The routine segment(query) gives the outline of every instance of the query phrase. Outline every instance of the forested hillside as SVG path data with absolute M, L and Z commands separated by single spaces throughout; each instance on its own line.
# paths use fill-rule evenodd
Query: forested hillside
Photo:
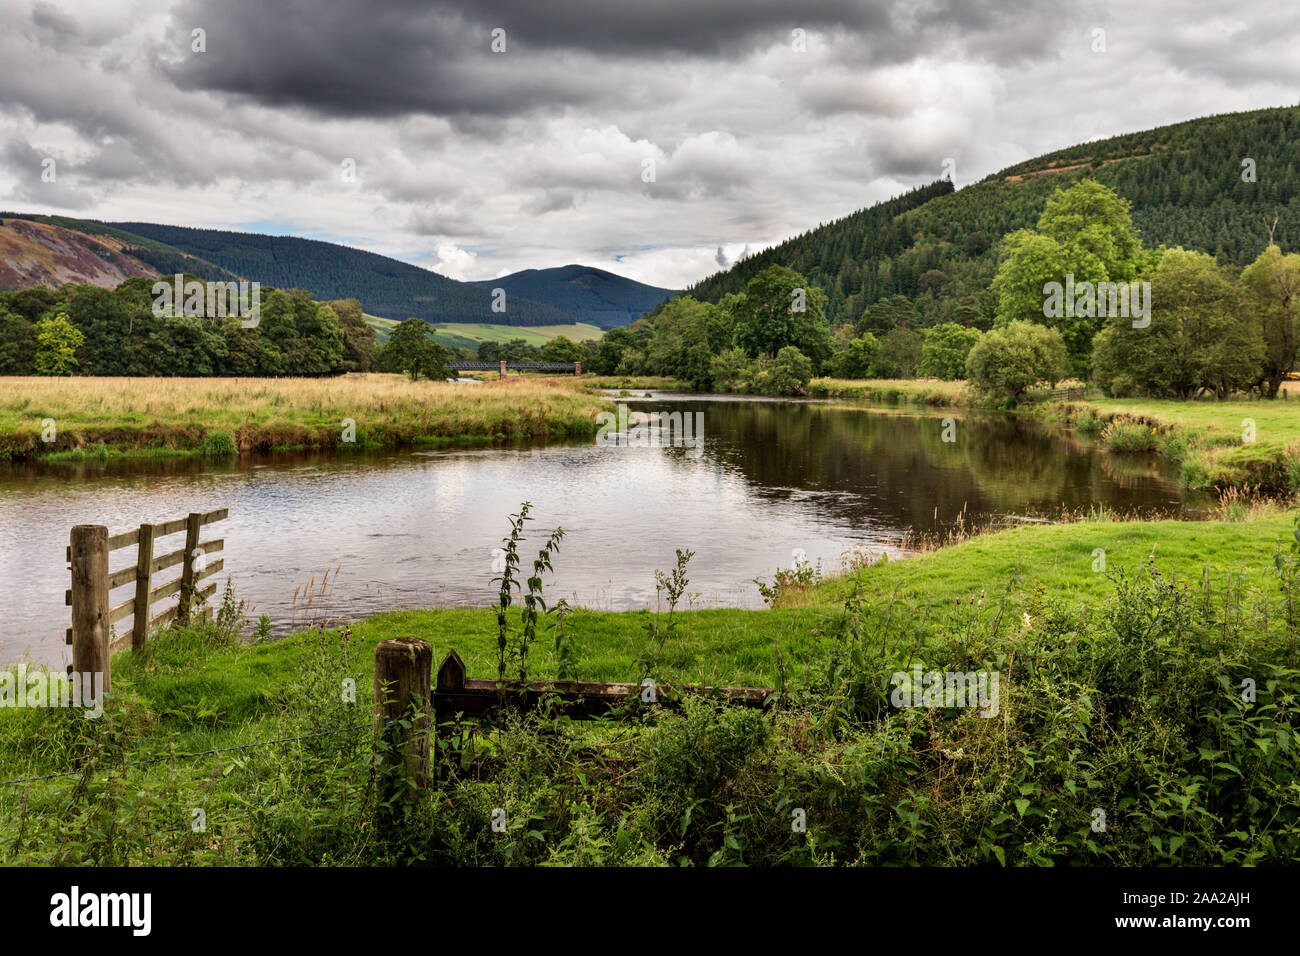
M 280 288 L 302 288 L 320 299 L 357 298 L 368 313 L 391 317 L 418 317 L 430 322 L 487 323 L 530 326 L 571 323 L 571 319 L 560 310 L 518 297 L 507 297 L 505 312 L 493 312 L 491 291 L 377 254 L 318 240 L 145 223 L 127 222 L 110 224 L 133 234 L 161 242 L 247 278 Z
M 509 296 L 517 296 L 554 307 L 572 316 L 574 322 L 585 322 L 604 329 L 627 325 L 675 294 L 675 290 L 651 286 L 597 268 L 572 264 L 557 268 L 525 270 L 495 279 L 478 281 L 473 284 L 486 288 L 504 288 Z
M 1001 237 L 1034 224 L 1051 192 L 1091 175 L 1131 202 L 1133 222 L 1146 246 L 1175 245 L 1210 253 L 1223 264 L 1245 266 L 1268 244 L 1269 227 L 1277 216 L 1275 240 L 1284 251 L 1300 249 L 1300 205 L 1297 200 L 1300 159 L 1300 107 L 1286 107 L 1215 116 L 1078 145 L 1021 163 L 956 192 L 945 180 L 832 222 L 744 260 L 686 290 L 693 298 L 717 303 L 726 294 L 743 292 L 749 280 L 769 265 L 789 265 L 826 292 L 829 324 L 859 323 L 867 309 L 876 303 L 894 316 L 867 325 L 881 327 L 900 323 L 924 327 L 948 320 L 986 328 L 991 324 L 996 302 L 988 290 L 997 265 Z

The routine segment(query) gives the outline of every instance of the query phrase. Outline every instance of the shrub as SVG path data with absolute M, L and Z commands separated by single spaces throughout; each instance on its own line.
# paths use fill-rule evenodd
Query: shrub
M 921 376 L 950 380 L 964 377 L 968 353 L 979 342 L 982 333 L 977 329 L 967 327 L 947 321 L 926 330 L 923 335 L 919 372 Z
M 201 452 L 205 458 L 223 459 L 237 456 L 237 447 L 231 435 L 224 431 L 215 430 L 207 433 L 204 438 L 201 445 Z
M 1101 440 L 1110 451 L 1118 453 L 1142 453 L 1156 451 L 1159 447 L 1161 441 L 1156 427 L 1134 422 L 1126 422 L 1116 420 L 1107 425 L 1101 434 Z
M 1019 403 L 1029 389 L 1043 380 L 1053 385 L 1069 374 L 1069 364 L 1065 344 L 1059 332 L 1042 325 L 1025 321 L 1014 321 L 1003 327 L 991 330 L 971 349 L 967 361 L 967 377 L 976 388 L 999 395 L 1010 403 Z

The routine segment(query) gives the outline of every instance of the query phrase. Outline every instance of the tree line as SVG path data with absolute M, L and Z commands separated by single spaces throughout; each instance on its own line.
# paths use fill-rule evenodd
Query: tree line
M 1035 384 L 1069 378 L 1094 379 L 1107 394 L 1180 397 L 1251 391 L 1272 398 L 1295 366 L 1300 345 L 1300 257 L 1269 243 L 1242 269 L 1204 252 L 1143 245 L 1127 200 L 1093 177 L 1048 195 L 1034 228 L 1014 229 L 998 245 L 1000 263 L 985 291 L 992 313 L 987 323 L 946 321 L 929 324 L 913 300 L 894 295 L 867 306 L 853 321 L 834 322 L 827 292 L 787 265 L 771 264 L 754 274 L 742 292 L 722 295 L 716 303 L 681 294 L 630 327 L 608 331 L 583 366 L 601 373 L 672 375 L 700 389 L 800 394 L 813 374 L 852 378 L 962 378 L 1016 402 Z
M 302 290 L 261 289 L 259 321 L 255 327 L 245 327 L 238 316 L 154 315 L 153 279 L 134 277 L 111 289 L 73 282 L 56 289 L 41 286 L 20 290 L 0 291 L 0 375 L 51 374 L 109 376 L 312 376 L 376 370 L 382 356 L 373 331 L 363 320 L 360 303 L 353 299 L 319 302 Z

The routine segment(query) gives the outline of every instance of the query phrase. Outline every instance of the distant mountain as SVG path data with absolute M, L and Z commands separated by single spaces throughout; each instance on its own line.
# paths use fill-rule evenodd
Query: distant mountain
M 492 280 L 479 280 L 472 284 L 488 289 L 501 288 L 507 292 L 507 302 L 517 296 L 550 306 L 572 317 L 571 321 L 588 323 L 604 329 L 627 325 L 675 294 L 676 290 L 650 286 L 598 268 L 573 264 L 554 268 L 525 270 Z
M 415 316 L 433 323 L 489 323 L 495 325 L 536 326 L 570 325 L 576 320 L 557 309 L 517 295 L 507 295 L 507 312 L 493 312 L 491 291 L 380 255 L 317 240 L 144 223 L 118 223 L 0 211 L 0 288 L 24 288 L 39 284 L 56 286 L 73 281 L 112 287 L 130 276 L 170 275 L 180 271 L 207 280 L 229 281 L 243 279 L 282 289 L 302 288 L 321 300 L 357 298 L 367 313 L 399 319 Z
M 391 258 L 337 244 L 301 238 L 131 222 L 109 224 L 128 232 L 161 242 L 248 278 L 279 288 L 303 288 L 321 300 L 357 298 L 367 313 L 397 319 L 418 317 L 433 323 L 488 323 L 525 326 L 567 324 L 575 321 L 558 309 L 518 296 L 507 296 L 507 309 L 505 313 L 492 312 L 492 292 Z

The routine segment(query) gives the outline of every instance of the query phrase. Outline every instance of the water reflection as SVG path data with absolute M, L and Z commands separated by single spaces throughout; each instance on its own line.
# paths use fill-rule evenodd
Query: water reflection
M 27 466 L 0 475 L 0 578 L 15 590 L 0 638 L 0 659 L 10 660 L 26 649 L 38 660 L 63 659 L 62 629 L 67 625 L 65 544 L 74 523 L 101 523 L 116 531 L 201 510 L 229 507 L 230 518 L 216 527 L 226 542 L 225 560 L 242 594 L 286 629 L 294 622 L 293 590 L 336 566 L 340 572 L 324 603 L 337 615 L 354 616 L 389 607 L 490 603 L 493 551 L 506 528 L 506 517 L 524 498 L 533 501 L 536 533 L 562 524 L 567 532 L 548 593 L 602 608 L 643 607 L 654 598 L 653 571 L 671 566 L 674 548 L 694 548 L 690 588 L 699 604 L 761 606 L 752 579 L 788 563 L 796 547 L 832 568 L 852 545 L 884 546 L 908 529 L 924 533 L 947 527 L 963 510 L 972 517 L 1083 509 L 1092 505 L 1176 516 L 1204 506 L 1204 499 L 1185 499 L 1171 475 L 1147 460 L 1123 462 L 1015 417 L 944 412 L 867 410 L 820 403 L 697 400 L 657 395 L 636 408 L 704 413 L 704 452 L 697 459 L 682 448 L 596 448 L 591 444 L 394 453 L 288 454 L 225 466 L 196 460 Z M 955 419 L 952 443 L 941 440 L 946 417 Z M 112 568 L 127 562 L 130 551 L 116 554 Z

